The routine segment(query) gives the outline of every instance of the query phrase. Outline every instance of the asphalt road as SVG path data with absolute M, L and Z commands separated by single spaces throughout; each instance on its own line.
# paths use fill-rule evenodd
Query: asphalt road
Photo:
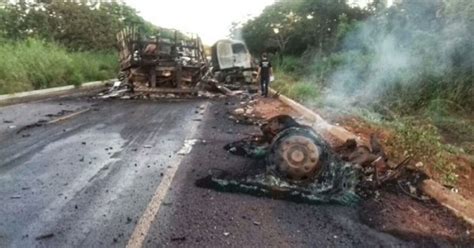
M 207 175 L 209 169 L 218 168 L 232 172 L 251 171 L 260 165 L 254 161 L 227 154 L 222 148 L 225 144 L 257 131 L 256 127 L 234 124 L 228 117 L 225 101 L 190 100 L 174 101 L 149 101 L 91 100 L 87 98 L 60 98 L 14 105 L 0 108 L 0 247 L 140 247 L 393 247 L 416 247 L 424 244 L 414 240 L 404 240 L 372 229 L 360 222 L 356 208 L 331 205 L 308 205 L 238 194 L 229 194 L 196 187 L 194 181 Z M 46 115 L 63 111 L 86 111 L 73 117 L 43 125 L 24 127 L 41 120 L 50 121 L 62 117 Z M 186 153 L 186 142 L 193 139 L 196 143 L 190 153 Z

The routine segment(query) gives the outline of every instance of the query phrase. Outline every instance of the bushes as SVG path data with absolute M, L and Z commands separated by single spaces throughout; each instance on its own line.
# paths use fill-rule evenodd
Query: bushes
M 114 53 L 84 52 L 69 52 L 64 48 L 52 43 L 47 43 L 33 39 L 29 39 L 18 43 L 3 42 L 0 46 L 0 55 L 2 59 L 0 61 L 0 94 L 4 94 L 30 90 L 46 88 L 73 84 L 78 85 L 83 82 L 89 81 L 102 80 L 114 77 L 117 71 L 117 60 Z
M 293 56 L 286 56 L 275 59 L 273 59 L 272 63 L 276 70 L 282 71 L 289 74 L 294 74 L 296 77 L 299 74 L 303 73 L 304 65 L 304 64 L 300 58 Z
M 317 84 L 309 81 L 300 81 L 291 76 L 288 75 L 280 71 L 275 71 L 275 81 L 271 85 L 274 89 L 287 96 L 294 99 L 301 101 L 310 101 L 308 100 L 314 101 L 320 98 L 320 89 Z

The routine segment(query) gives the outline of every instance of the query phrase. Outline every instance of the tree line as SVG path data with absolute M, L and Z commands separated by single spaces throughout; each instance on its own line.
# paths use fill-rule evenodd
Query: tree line
M 126 26 L 136 26 L 141 33 L 146 34 L 156 33 L 158 28 L 145 20 L 139 16 L 136 10 L 118 1 L 109 1 L 105 2 L 97 1 L 65 1 L 37 0 L 35 1 L 19 1 L 15 3 L 6 2 L 3 6 L 0 6 L 0 37 L 7 40 L 18 41 L 33 38 L 49 42 L 53 42 L 64 46 L 70 50 L 76 51 L 93 50 L 109 50 L 114 49 L 116 41 L 115 34 Z
M 341 97 L 347 99 L 357 99 L 358 103 L 373 105 L 381 104 L 404 111 L 415 111 L 421 108 L 425 108 L 434 101 L 467 107 L 474 107 L 474 14 L 474 0 L 432 0 L 428 1 L 410 0 L 396 0 L 389 6 L 385 0 L 373 0 L 366 7 L 352 6 L 348 0 L 278 0 L 273 4 L 267 7 L 261 15 L 242 24 L 241 35 L 254 56 L 266 52 L 279 54 L 280 68 L 288 68 L 299 79 L 316 87 L 322 87 L 339 102 Z

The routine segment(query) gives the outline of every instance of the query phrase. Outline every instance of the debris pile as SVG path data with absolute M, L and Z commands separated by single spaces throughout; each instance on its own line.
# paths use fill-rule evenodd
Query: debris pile
M 256 103 L 256 101 L 252 96 L 248 95 L 243 95 L 242 98 L 243 102 L 240 102 L 240 107 L 239 107 L 235 109 L 230 113 L 229 118 L 233 120 L 235 123 L 239 124 L 256 125 L 260 126 L 264 121 L 263 119 L 259 118 L 255 112 L 255 110 L 254 106 Z M 247 96 L 246 99 L 245 98 L 244 100 L 245 96 Z
M 361 198 L 369 197 L 377 194 L 377 190 L 385 186 L 395 186 L 407 194 L 416 198 L 423 198 L 416 187 L 417 183 L 425 178 L 423 174 L 415 171 L 408 171 L 407 166 L 409 159 L 405 159 L 400 164 L 395 164 L 389 161 L 376 135 L 371 136 L 370 146 L 360 145 L 354 140 L 347 140 L 345 144 L 333 149 L 317 132 L 308 126 L 302 125 L 287 115 L 280 115 L 269 119 L 261 127 L 261 135 L 254 135 L 226 145 L 224 149 L 233 154 L 265 161 L 265 168 L 264 172 L 251 175 L 236 177 L 221 171 L 211 171 L 209 176 L 197 181 L 198 186 L 210 188 L 228 192 L 238 192 L 308 203 L 333 202 L 345 204 L 353 204 Z
M 114 82 L 114 84 L 110 86 L 105 90 L 99 93 L 97 97 L 101 99 L 167 99 L 200 98 L 210 98 L 225 97 L 218 88 L 217 89 L 212 80 L 203 79 L 201 83 L 202 85 L 201 89 L 192 92 L 186 91 L 161 90 L 149 91 L 144 90 L 142 91 L 138 91 L 133 89 L 130 84 L 119 81 Z

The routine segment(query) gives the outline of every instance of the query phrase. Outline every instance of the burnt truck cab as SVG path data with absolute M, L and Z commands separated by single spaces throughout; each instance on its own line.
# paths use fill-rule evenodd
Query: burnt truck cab
M 252 62 L 252 58 L 246 46 L 242 41 L 232 40 L 219 40 L 211 47 L 211 59 L 213 72 L 217 80 L 228 84 L 239 82 L 243 82 L 250 83 L 254 81 L 256 68 Z

